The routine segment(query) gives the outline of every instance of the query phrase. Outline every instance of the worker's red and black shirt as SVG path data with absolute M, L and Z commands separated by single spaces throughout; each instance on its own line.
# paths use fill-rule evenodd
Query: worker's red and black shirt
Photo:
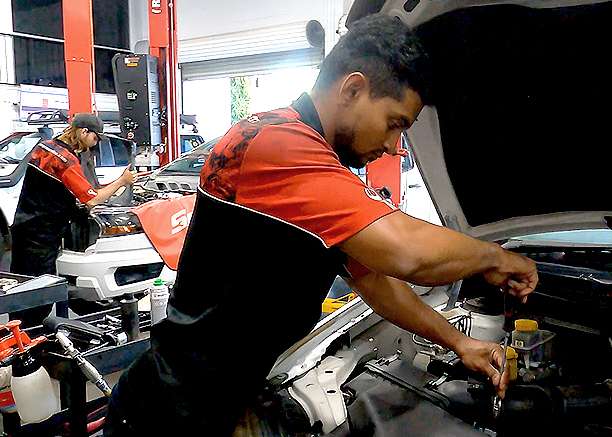
M 94 198 L 97 194 L 84 175 L 78 158 L 70 146 L 57 139 L 41 142 L 33 149 L 25 175 L 23 184 L 14 221 L 14 226 L 27 227 L 41 234 L 48 235 L 54 242 L 60 240 L 66 226 L 76 207 L 76 198 L 84 204 Z
M 201 173 L 200 187 L 191 224 L 179 263 L 178 275 L 168 310 L 169 321 L 177 325 L 196 327 L 194 345 L 201 344 L 209 358 L 213 350 L 223 354 L 240 342 L 240 354 L 253 355 L 248 371 L 263 379 L 280 353 L 309 332 L 320 317 L 322 302 L 336 276 L 354 273 L 346 255 L 336 247 L 375 221 L 395 210 L 339 161 L 338 156 L 324 138 L 320 120 L 310 97 L 304 93 L 291 107 L 254 115 L 236 125 L 216 144 Z

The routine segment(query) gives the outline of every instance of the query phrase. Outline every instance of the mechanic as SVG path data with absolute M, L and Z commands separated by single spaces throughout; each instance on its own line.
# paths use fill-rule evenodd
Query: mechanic
M 12 249 L 11 272 L 25 275 L 38 276 L 44 274 L 56 274 L 56 262 L 59 252 L 62 238 L 77 207 L 76 200 L 90 207 L 102 203 L 110 197 L 121 187 L 133 183 L 133 175 L 127 168 L 119 179 L 96 191 L 83 174 L 78 154 L 95 146 L 103 136 L 103 121 L 94 114 L 81 113 L 75 115 L 71 123 L 63 133 L 54 139 L 43 141 L 36 145 L 30 156 L 12 228 Z M 42 324 L 43 319 L 50 314 L 52 305 L 45 305 L 9 314 L 11 319 L 20 319 L 26 327 Z
M 167 319 L 152 328 L 151 349 L 138 359 L 121 377 L 111 400 L 105 436 L 130 435 L 232 435 L 241 416 L 264 386 L 265 379 L 280 354 L 310 332 L 319 318 L 322 300 L 339 273 L 377 313 L 399 326 L 455 351 L 468 368 L 485 373 L 503 396 L 507 378 L 495 370 L 501 366 L 501 346 L 466 337 L 417 297 L 407 282 L 430 286 L 446 284 L 481 273 L 487 281 L 525 299 L 538 283 L 535 262 L 492 244 L 411 217 L 399 211 L 362 182 L 348 167 L 362 167 L 386 153 L 396 154 L 399 135 L 415 121 L 424 104 L 432 103 L 428 59 L 415 35 L 397 19 L 373 15 L 356 22 L 325 59 L 311 95 L 304 94 L 290 107 L 254 115 L 232 127 L 214 148 L 202 171 L 194 213 L 179 263 L 177 279 L 169 302 Z

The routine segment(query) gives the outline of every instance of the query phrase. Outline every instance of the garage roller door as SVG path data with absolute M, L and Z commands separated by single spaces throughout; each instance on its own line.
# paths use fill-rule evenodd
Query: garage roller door
M 310 47 L 306 38 L 306 22 L 298 22 L 233 33 L 182 40 L 179 47 L 179 61 L 181 66 L 183 80 L 190 80 L 251 74 L 276 69 L 319 65 L 323 57 L 323 50 Z
M 323 57 L 323 53 L 321 49 L 308 48 L 288 51 L 245 56 L 196 62 L 181 64 L 181 71 L 183 80 L 193 80 L 220 77 L 247 75 L 285 68 L 293 68 L 319 65 Z

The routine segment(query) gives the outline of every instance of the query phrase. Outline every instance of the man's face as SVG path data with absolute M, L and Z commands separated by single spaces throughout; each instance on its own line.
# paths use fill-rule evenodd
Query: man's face
M 91 148 L 97 145 L 99 141 L 99 137 L 97 133 L 92 131 L 90 131 L 87 129 L 83 129 L 81 133 L 81 139 L 83 143 L 87 146 L 87 149 Z
M 383 155 L 383 153 L 393 154 L 397 152 L 398 141 L 401 133 L 412 125 L 423 106 L 419 94 L 406 87 L 401 102 L 391 97 L 371 98 L 368 85 L 352 98 L 345 102 L 336 122 L 336 131 L 334 139 L 334 147 L 343 165 L 355 168 L 361 168 Z

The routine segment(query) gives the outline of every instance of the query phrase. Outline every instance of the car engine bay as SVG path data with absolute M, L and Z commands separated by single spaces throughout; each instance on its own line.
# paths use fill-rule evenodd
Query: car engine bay
M 264 415 L 273 415 L 291 435 L 365 436 L 436 435 L 480 435 L 503 436 L 519 432 L 523 435 L 543 435 L 549 433 L 578 436 L 612 436 L 612 351 L 610 305 L 612 298 L 612 250 L 592 247 L 560 247 L 514 242 L 515 250 L 537 261 L 540 280 L 538 288 L 518 310 L 519 326 L 530 326 L 529 339 L 515 328 L 512 345 L 515 354 L 508 353 L 508 366 L 514 374 L 498 418 L 493 415 L 494 390 L 487 378 L 466 369 L 453 352 L 394 326 L 372 313 L 363 319 L 351 321 L 327 347 L 318 365 L 307 372 L 292 378 L 291 372 L 272 374 Z M 429 290 L 421 296 L 462 332 L 479 339 L 500 342 L 504 334 L 502 294 L 479 278 L 471 278 L 461 284 L 456 305 L 452 305 L 453 287 L 440 294 L 440 287 Z M 451 307 L 446 303 L 447 294 L 451 294 Z M 276 412 L 270 405 L 283 405 Z

